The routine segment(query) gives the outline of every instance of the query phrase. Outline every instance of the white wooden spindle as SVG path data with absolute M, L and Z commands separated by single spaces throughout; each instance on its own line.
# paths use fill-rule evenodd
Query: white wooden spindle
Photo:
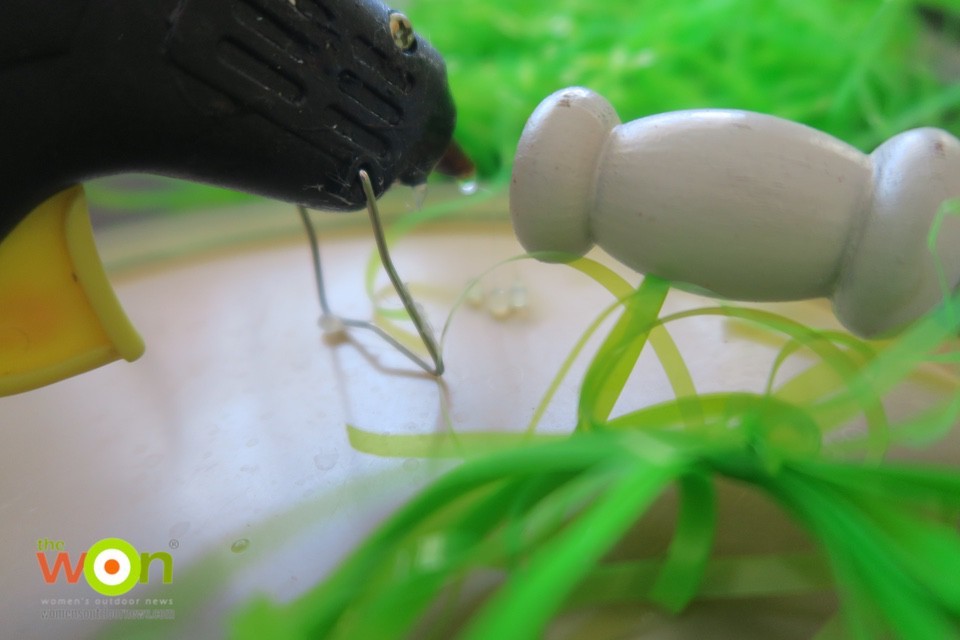
M 600 95 L 583 88 L 568 88 L 548 96 L 532 114 L 519 143 L 509 194 L 515 233 L 527 251 L 582 255 L 595 244 L 628 266 L 727 299 L 767 301 L 831 297 L 837 317 L 854 333 L 870 337 L 895 332 L 943 300 L 934 259 L 926 240 L 937 211 L 946 200 L 960 196 L 960 140 L 934 127 L 917 129 L 894 136 L 869 155 L 812 128 L 772 116 L 736 110 L 693 110 L 660 114 L 622 124 L 612 106 Z M 950 288 L 960 284 L 960 218 L 947 218 L 938 235 L 938 252 Z

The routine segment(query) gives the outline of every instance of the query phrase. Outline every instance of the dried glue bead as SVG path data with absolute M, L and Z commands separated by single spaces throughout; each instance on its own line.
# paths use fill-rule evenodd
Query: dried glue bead
M 473 195 L 477 193 L 479 189 L 479 182 L 474 178 L 458 180 L 458 189 L 462 195 Z
M 493 288 L 487 297 L 487 310 L 496 320 L 504 320 L 509 317 L 511 313 L 510 298 L 507 289 L 500 287 Z
M 413 192 L 412 209 L 418 212 L 422 210 L 428 194 L 428 186 L 426 182 L 412 187 Z
M 468 305 L 475 309 L 482 308 L 485 298 L 483 289 L 479 282 L 475 282 L 470 284 L 465 295 L 465 300 Z
M 726 298 L 761 301 L 832 297 L 838 318 L 853 332 L 870 337 L 897 331 L 942 300 L 936 261 L 927 247 L 927 235 L 943 201 L 960 196 L 960 141 L 944 131 L 928 128 L 909 131 L 890 139 L 869 156 L 830 136 L 800 124 L 763 114 L 728 110 L 697 110 L 661 114 L 622 124 L 607 101 L 589 90 L 575 87 L 552 94 L 535 110 L 524 130 L 516 156 L 510 194 L 511 216 L 518 239 L 529 252 L 559 252 L 542 258 L 557 259 L 584 254 L 594 243 L 631 268 Z M 953 216 L 941 226 L 937 245 L 948 287 L 960 285 L 960 221 Z
M 528 294 L 527 289 L 523 282 L 518 279 L 514 281 L 509 290 L 509 305 L 512 311 L 516 313 L 522 313 L 526 312 L 528 305 Z
M 328 315 L 330 314 L 321 316 L 318 323 L 325 337 L 338 338 L 344 336 L 346 331 L 346 327 L 341 318 L 335 315 Z

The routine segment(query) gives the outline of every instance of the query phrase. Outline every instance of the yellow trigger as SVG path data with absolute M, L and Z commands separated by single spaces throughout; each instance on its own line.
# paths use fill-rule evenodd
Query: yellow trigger
M 83 188 L 78 185 L 60 192 L 37 207 L 0 242 L 0 396 L 23 392 L 73 376 L 121 358 L 131 361 L 142 355 L 145 345 L 122 309 L 107 279 L 95 245 Z

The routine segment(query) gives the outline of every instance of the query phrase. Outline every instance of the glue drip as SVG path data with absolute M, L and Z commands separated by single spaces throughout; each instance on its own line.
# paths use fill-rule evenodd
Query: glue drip
M 412 187 L 413 193 L 413 210 L 418 212 L 422 210 L 428 191 L 427 183 L 422 183 Z
M 479 184 L 475 177 L 472 176 L 458 181 L 458 188 L 461 194 L 466 195 L 472 195 L 478 192 Z

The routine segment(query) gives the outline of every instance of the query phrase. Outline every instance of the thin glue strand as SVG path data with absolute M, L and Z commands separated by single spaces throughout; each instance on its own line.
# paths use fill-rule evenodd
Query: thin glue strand
M 427 223 L 456 215 L 463 216 L 470 208 L 499 196 L 503 190 L 503 185 L 498 185 L 493 188 L 471 196 L 468 201 L 461 198 L 454 198 L 417 211 L 409 212 L 393 221 L 386 233 L 387 244 L 391 246 L 412 230 Z M 365 288 L 368 296 L 378 309 L 375 283 L 383 263 L 374 249 L 370 254 L 365 271 Z

